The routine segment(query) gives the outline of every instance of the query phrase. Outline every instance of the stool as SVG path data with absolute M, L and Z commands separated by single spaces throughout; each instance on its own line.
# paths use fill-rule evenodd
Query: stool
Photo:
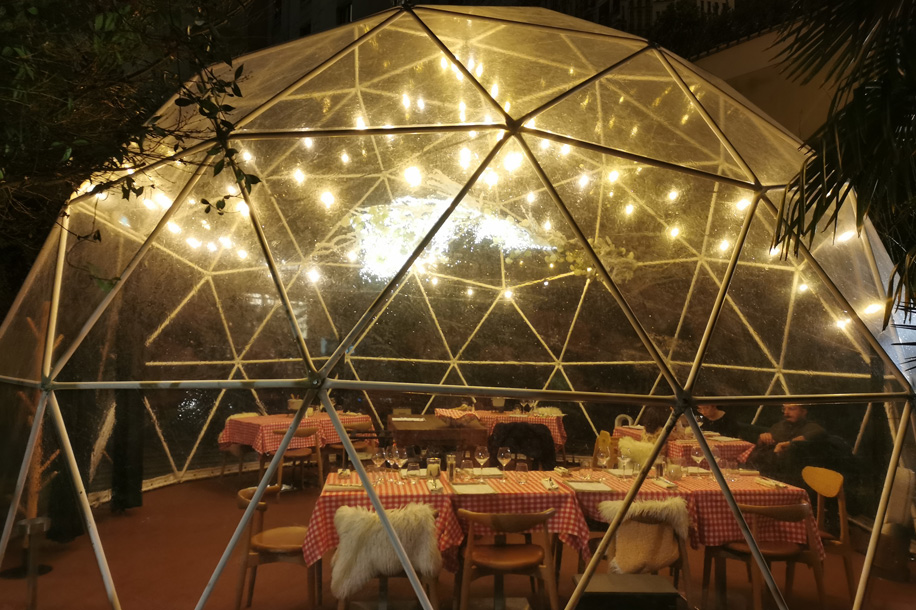
M 577 606 L 577 610 L 605 610 L 610 607 L 629 608 L 640 608 L 640 610 L 676 610 L 680 596 L 669 580 L 661 576 L 650 574 L 595 574 L 592 577 Z M 582 575 L 578 574 L 574 576 L 576 584 L 581 579 Z

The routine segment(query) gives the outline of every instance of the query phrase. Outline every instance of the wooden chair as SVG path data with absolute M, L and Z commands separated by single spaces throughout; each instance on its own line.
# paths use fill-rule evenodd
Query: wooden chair
M 505 600 L 503 588 L 503 576 L 512 574 L 525 575 L 538 578 L 543 582 L 551 610 L 558 610 L 558 598 L 550 540 L 545 523 L 556 513 L 554 508 L 538 513 L 512 514 L 477 513 L 463 509 L 458 509 L 458 517 L 469 522 L 469 527 L 460 578 L 460 597 L 459 610 L 468 610 L 471 581 L 477 578 L 491 575 L 495 576 L 494 596 L 494 608 L 505 608 Z M 505 534 L 522 534 L 535 528 L 541 540 L 539 545 L 527 541 L 523 543 L 506 543 Z M 496 533 L 494 544 L 483 544 L 477 540 L 477 536 L 491 536 Z M 481 527 L 486 529 L 482 534 L 477 532 Z
M 725 580 L 726 576 L 725 559 L 735 559 L 745 563 L 749 572 L 752 586 L 752 601 L 754 610 L 761 610 L 763 581 L 762 574 L 758 568 L 746 542 L 742 540 L 728 543 L 715 547 L 706 546 L 704 554 L 704 570 L 702 583 L 703 593 L 701 608 L 708 608 L 707 602 L 711 562 L 715 559 L 717 594 L 719 603 L 725 602 Z M 823 565 L 817 549 L 818 535 L 813 525 L 807 524 L 807 544 L 803 545 L 789 542 L 767 542 L 758 540 L 757 544 L 768 565 L 778 561 L 787 562 L 786 580 L 784 593 L 787 598 L 791 593 L 794 575 L 794 564 L 800 562 L 809 565 L 813 570 L 819 597 L 821 608 L 825 608 L 825 593 L 823 577 Z M 742 513 L 789 522 L 806 522 L 811 515 L 811 507 L 806 502 L 797 504 L 772 506 L 738 505 Z M 751 520 L 749 524 L 755 540 L 757 532 L 756 521 Z
M 817 493 L 817 523 L 819 535 L 827 553 L 839 555 L 843 558 L 850 598 L 855 600 L 856 588 L 852 556 L 855 552 L 852 547 L 850 541 L 849 521 L 844 490 L 844 477 L 840 473 L 824 468 L 809 466 L 802 469 L 802 477 L 806 484 Z M 827 532 L 824 527 L 826 498 L 836 498 L 838 506 L 838 516 L 840 524 L 840 533 L 839 538 Z
M 356 423 L 348 424 L 343 425 L 346 432 L 357 452 L 368 450 L 370 437 L 375 437 L 375 429 L 371 422 L 360 422 Z M 340 452 L 341 458 L 341 467 L 347 467 L 348 456 L 345 450 L 343 443 L 333 443 L 327 447 L 332 451 Z
M 321 566 L 320 561 L 313 566 L 307 566 L 304 560 L 302 546 L 309 528 L 300 526 L 292 526 L 264 529 L 264 515 L 268 506 L 263 499 L 258 504 L 255 512 L 250 521 L 247 536 L 243 536 L 240 542 L 240 574 L 238 582 L 235 609 L 240 610 L 243 591 L 247 575 L 250 573 L 246 608 L 251 606 L 258 566 L 265 564 L 279 562 L 296 564 L 307 568 L 307 607 L 312 608 L 316 603 L 321 605 Z M 240 509 L 247 509 L 256 490 L 255 486 L 240 490 L 237 495 L 237 504 Z M 275 496 L 279 491 L 279 486 L 270 486 L 265 491 L 264 497 Z
M 388 610 L 388 583 L 390 578 L 407 578 L 403 569 L 391 574 L 391 565 L 399 565 L 394 549 L 376 514 L 364 509 L 344 506 L 335 515 L 334 522 L 340 541 L 334 558 L 331 585 L 332 590 L 338 597 L 338 610 L 347 610 L 350 595 L 374 577 L 379 580 L 378 610 Z M 435 522 L 438 517 L 438 511 L 426 505 L 415 504 L 386 511 L 428 595 L 434 610 L 438 608 L 438 576 L 441 569 L 441 555 L 438 549 Z
M 254 450 L 248 445 L 235 443 L 231 443 L 220 447 L 223 457 L 221 468 L 219 476 L 223 477 L 230 454 L 238 459 L 238 475 L 240 476 L 242 472 L 245 455 Z M 231 415 L 227 417 L 226 422 L 235 419 L 260 416 L 259 412 L 246 412 Z
M 288 464 L 293 468 L 300 468 L 300 487 L 304 487 L 305 469 L 306 464 L 311 462 L 316 465 L 318 474 L 318 484 L 319 488 L 324 483 L 322 454 L 320 440 L 317 436 L 318 428 L 299 428 L 294 433 L 294 437 L 314 437 L 314 446 L 294 449 L 287 449 L 277 470 L 277 485 L 282 486 L 284 464 Z M 265 465 L 273 458 L 273 453 L 261 454 L 259 466 L 259 480 L 263 475 Z M 273 430 L 274 434 L 281 435 L 285 434 L 287 430 Z

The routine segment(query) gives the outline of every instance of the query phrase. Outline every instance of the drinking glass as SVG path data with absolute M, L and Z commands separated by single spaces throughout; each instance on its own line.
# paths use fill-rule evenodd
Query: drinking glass
M 427 477 L 430 479 L 438 479 L 440 474 L 440 470 L 441 464 L 440 458 L 431 457 L 427 459 Z
M 475 451 L 475 459 L 480 466 L 480 478 L 482 479 L 483 472 L 482 471 L 484 466 L 489 460 L 489 454 L 487 446 L 478 446 Z
M 461 461 L 460 468 L 460 473 L 462 482 L 470 482 L 473 478 L 473 462 L 469 459 L 465 459 Z
M 701 447 L 697 446 L 692 448 L 691 452 L 691 456 L 693 460 L 697 465 L 698 468 L 705 458 Z
M 406 448 L 398 448 L 396 452 L 396 457 L 398 469 L 398 473 L 400 476 L 400 470 L 404 468 L 408 461 L 408 454 Z M 405 485 L 403 479 L 398 479 L 398 485 Z
M 524 461 L 520 461 L 516 464 L 517 480 L 519 484 L 526 484 L 528 475 L 528 463 Z
M 512 458 L 511 451 L 509 447 L 500 447 L 497 454 L 497 458 L 498 462 L 502 465 L 503 469 L 503 479 L 505 479 L 505 471 L 507 466 L 510 462 Z
M 619 457 L 620 467 L 623 475 L 627 476 L 628 465 L 630 464 L 631 458 L 629 449 L 625 449 L 621 451 Z
M 409 462 L 407 465 L 407 469 L 406 476 L 410 481 L 410 485 L 415 485 L 419 477 L 420 473 L 420 464 L 417 462 Z
M 676 481 L 680 480 L 683 476 L 683 467 L 679 462 L 675 461 L 670 461 L 667 467 L 666 472 L 666 477 L 672 481 Z
M 378 484 L 381 482 L 383 474 L 382 470 L 382 466 L 386 461 L 387 458 L 384 447 L 377 447 L 371 459 L 376 468 L 376 479 L 375 483 Z
M 600 447 L 595 454 L 595 459 L 598 465 L 599 469 L 605 470 L 610 457 L 610 453 L 606 450 Z
M 398 449 L 396 445 L 392 445 L 387 448 L 385 453 L 386 459 L 389 469 L 387 478 L 388 482 L 392 482 L 397 479 L 393 478 L 392 470 L 397 466 L 397 461 Z
M 579 471 L 582 479 L 587 480 L 591 479 L 591 458 L 584 458 L 580 460 L 580 467 Z

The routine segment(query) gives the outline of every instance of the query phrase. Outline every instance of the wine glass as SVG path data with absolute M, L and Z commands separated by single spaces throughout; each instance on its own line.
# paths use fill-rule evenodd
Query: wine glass
M 398 447 L 393 444 L 387 448 L 385 452 L 386 461 L 388 465 L 389 469 L 394 469 L 397 463 Z M 391 471 L 389 470 L 388 477 L 388 482 L 392 482 L 394 480 L 392 477 Z
M 407 469 L 406 476 L 410 481 L 410 485 L 415 485 L 419 477 L 420 473 L 420 464 L 417 462 L 409 462 L 407 465 Z
M 610 457 L 610 453 L 604 448 L 599 448 L 595 454 L 595 460 L 601 470 L 605 470 Z
M 376 484 L 380 483 L 382 479 L 382 466 L 386 461 L 387 458 L 384 447 L 377 447 L 371 458 L 372 462 L 375 466 L 377 471 L 376 480 Z
M 398 468 L 398 474 L 400 474 L 400 470 L 404 468 L 408 461 L 408 454 L 406 448 L 398 448 L 396 451 L 396 457 Z M 403 479 L 398 479 L 398 485 L 405 485 Z
M 622 473 L 625 477 L 627 474 L 628 466 L 631 460 L 630 449 L 627 448 L 622 450 L 619 456 L 619 460 Z
M 517 478 L 518 484 L 526 484 L 527 480 L 528 470 L 529 470 L 527 461 L 519 461 L 516 465 Z
M 482 480 L 483 472 L 483 468 L 485 464 L 489 461 L 489 454 L 487 446 L 478 446 L 475 451 L 475 459 L 478 463 L 480 467 L 480 477 Z
M 512 458 L 511 451 L 509 447 L 501 447 L 498 449 L 497 458 L 498 462 L 502 465 L 503 469 L 503 474 L 502 478 L 505 479 L 505 471 L 507 466 L 510 462 Z
M 698 468 L 705 458 L 701 447 L 697 446 L 692 448 L 691 453 L 691 457 L 696 464 Z

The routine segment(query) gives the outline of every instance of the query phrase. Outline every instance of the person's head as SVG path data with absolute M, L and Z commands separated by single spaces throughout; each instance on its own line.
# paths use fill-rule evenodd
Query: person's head
M 714 405 L 697 405 L 696 409 L 704 418 L 711 419 L 716 419 L 722 411 L 718 407 Z
M 653 434 L 657 432 L 666 424 L 672 410 L 668 407 L 654 406 L 647 406 L 643 412 L 642 416 L 638 422 L 643 425 L 647 434 Z
M 787 404 L 782 407 L 783 416 L 785 420 L 791 423 L 796 423 L 805 420 L 807 417 L 807 409 L 803 405 L 797 404 Z

